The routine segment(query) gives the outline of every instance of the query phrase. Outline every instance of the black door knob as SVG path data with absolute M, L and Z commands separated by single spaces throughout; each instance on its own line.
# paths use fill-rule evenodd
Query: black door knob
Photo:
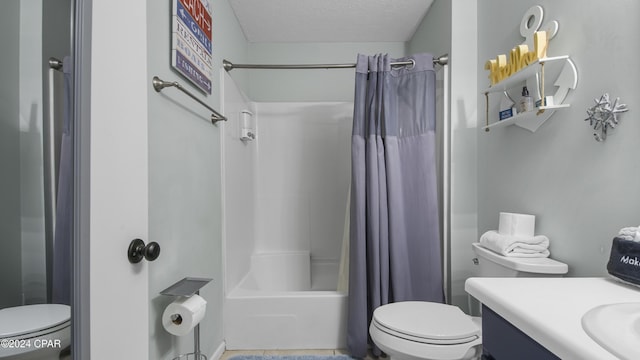
M 144 241 L 140 239 L 135 239 L 130 242 L 127 254 L 128 258 L 131 263 L 139 263 L 144 258 L 149 261 L 152 261 L 158 258 L 160 253 L 160 245 L 156 242 L 150 242 L 149 244 L 145 245 Z

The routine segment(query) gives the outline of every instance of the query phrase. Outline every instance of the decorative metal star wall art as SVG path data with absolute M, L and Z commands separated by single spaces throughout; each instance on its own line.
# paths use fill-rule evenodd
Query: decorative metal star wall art
M 595 131 L 594 136 L 595 140 L 599 142 L 606 140 L 607 134 L 609 128 L 613 129 L 617 126 L 619 122 L 617 114 L 629 111 L 626 104 L 619 103 L 620 97 L 616 98 L 612 105 L 608 92 L 604 94 L 599 98 L 594 99 L 595 105 L 587 109 L 588 118 L 584 121 L 588 121 Z

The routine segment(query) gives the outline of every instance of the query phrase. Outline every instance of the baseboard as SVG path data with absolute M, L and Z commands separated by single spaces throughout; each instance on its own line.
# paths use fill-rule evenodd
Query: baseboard
M 222 356 L 226 349 L 226 345 L 224 341 L 223 340 L 220 344 L 211 355 L 209 358 L 209 360 L 219 360 Z

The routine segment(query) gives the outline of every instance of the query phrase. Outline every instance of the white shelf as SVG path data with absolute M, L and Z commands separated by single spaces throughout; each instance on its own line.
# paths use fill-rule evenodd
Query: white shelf
M 499 121 L 495 122 L 483 127 L 486 132 L 493 128 L 497 128 L 512 125 L 516 125 L 526 129 L 534 133 L 549 117 L 551 115 L 546 113 L 549 111 L 554 112 L 555 110 L 570 107 L 570 104 L 561 104 L 559 105 L 545 106 L 529 112 L 517 114 L 515 116 Z
M 488 97 L 490 93 L 495 93 L 504 92 L 520 85 L 521 83 L 530 79 L 534 79 L 534 83 L 541 81 L 539 71 L 544 63 L 544 76 L 549 84 L 554 84 L 557 89 L 556 95 L 543 94 L 553 96 L 555 101 L 559 102 L 563 102 L 568 91 L 575 88 L 577 83 L 577 73 L 574 65 L 568 55 L 549 57 L 540 59 L 500 82 L 483 90 L 482 93 Z M 488 131 L 492 128 L 496 128 L 511 125 L 517 125 L 534 133 L 545 121 L 551 117 L 556 110 L 567 108 L 571 105 L 561 103 L 554 105 L 541 107 L 529 112 L 516 115 L 507 119 L 493 122 L 482 128 Z
M 520 82 L 525 80 L 535 75 L 539 71 L 540 64 L 545 63 L 545 70 L 547 66 L 563 66 L 565 62 L 569 57 L 567 54 L 562 56 L 542 58 L 522 69 L 513 75 L 490 87 L 481 92 L 486 93 L 503 92 L 510 88 L 512 88 Z

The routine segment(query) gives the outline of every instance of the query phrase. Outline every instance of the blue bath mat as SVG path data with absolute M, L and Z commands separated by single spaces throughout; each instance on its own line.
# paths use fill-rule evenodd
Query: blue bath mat
M 229 360 L 356 360 L 352 357 L 347 355 L 236 355 L 229 358 Z

